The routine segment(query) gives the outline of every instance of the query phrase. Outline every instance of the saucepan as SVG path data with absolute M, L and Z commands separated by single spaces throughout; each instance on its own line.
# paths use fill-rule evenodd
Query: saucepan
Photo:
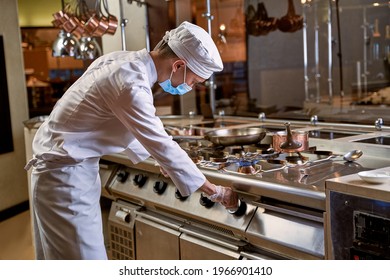
M 292 131 L 290 127 L 290 123 L 286 121 L 285 125 L 286 127 L 286 131 L 282 131 L 274 133 L 272 141 L 274 150 L 277 152 L 286 152 L 288 153 L 306 151 L 309 147 L 309 139 L 307 131 L 302 131 L 296 130 Z
M 181 135 L 177 135 L 171 136 L 177 140 L 199 140 L 203 139 L 207 140 L 211 142 L 215 145 L 222 146 L 245 145 L 256 144 L 260 142 L 266 135 L 266 130 L 262 128 L 251 127 L 249 128 L 223 129 L 219 129 L 207 132 L 202 136 Z

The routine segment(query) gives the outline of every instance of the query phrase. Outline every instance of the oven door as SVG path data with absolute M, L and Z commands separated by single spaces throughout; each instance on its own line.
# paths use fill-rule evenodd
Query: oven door
M 180 252 L 182 260 L 232 260 L 241 258 L 239 252 L 232 250 L 214 243 L 203 240 L 184 233 L 180 237 Z
M 151 212 L 137 212 L 137 216 L 135 221 L 136 243 L 136 260 L 176 260 L 180 259 L 179 239 L 181 232 L 177 229 L 181 226 L 173 220 L 169 219 L 164 216 Z
M 229 260 L 240 259 L 240 252 L 247 244 L 247 243 L 236 237 L 227 234 L 223 235 L 220 231 L 214 231 L 207 227 L 202 228 L 188 224 L 179 229 L 183 233 L 180 237 L 180 249 L 181 259 L 186 260 Z

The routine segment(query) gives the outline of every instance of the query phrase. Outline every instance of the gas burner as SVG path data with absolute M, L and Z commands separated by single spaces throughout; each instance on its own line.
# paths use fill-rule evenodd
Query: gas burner
M 229 146 L 225 147 L 217 146 L 188 146 L 184 148 L 195 163 L 201 167 L 213 169 L 222 172 L 227 172 L 238 173 L 246 175 L 254 175 L 259 176 L 263 173 L 280 170 L 284 168 L 298 166 L 304 164 L 308 161 L 308 157 L 303 156 L 301 153 L 297 152 L 283 153 L 274 151 L 270 145 L 259 145 Z
M 301 157 L 293 155 L 294 156 L 287 156 L 285 157 L 287 162 L 293 164 L 302 164 L 304 163 Z
M 229 154 L 222 149 L 221 149 L 210 147 L 203 147 L 205 148 L 200 147 L 197 151 L 198 155 L 202 156 L 204 160 L 207 160 L 215 162 L 220 162 L 224 160 L 228 155 Z
M 258 165 L 257 162 L 247 161 L 240 161 L 238 164 L 239 166 L 237 171 L 240 173 L 245 174 L 249 174 L 253 175 L 256 174 L 262 170 L 261 165 Z
M 308 157 L 304 156 L 299 152 L 295 152 L 297 153 L 286 153 L 278 154 L 280 155 L 276 158 L 270 159 L 267 161 L 270 163 L 280 164 L 284 164 L 299 165 L 306 163 L 309 159 Z
M 228 161 L 228 158 L 224 157 L 211 157 L 208 159 L 212 162 L 220 163 L 224 163 Z
M 224 150 L 230 155 L 234 155 L 239 156 L 244 153 L 245 153 L 244 148 L 243 146 L 228 146 L 227 148 L 226 146 Z

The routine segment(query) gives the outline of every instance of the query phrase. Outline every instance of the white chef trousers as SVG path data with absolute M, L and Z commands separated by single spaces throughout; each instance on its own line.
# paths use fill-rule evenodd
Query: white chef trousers
M 91 159 L 78 163 L 62 161 L 58 162 L 47 162 L 39 160 L 33 165 L 31 181 L 34 218 L 35 235 L 35 247 L 37 259 L 63 259 L 67 260 L 74 259 L 107 259 L 107 255 L 104 242 L 101 212 L 100 204 L 101 186 L 99 172 L 99 159 Z

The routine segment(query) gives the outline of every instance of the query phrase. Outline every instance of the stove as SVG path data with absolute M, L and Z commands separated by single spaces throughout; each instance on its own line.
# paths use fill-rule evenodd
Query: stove
M 177 139 L 178 143 L 208 179 L 213 183 L 231 187 L 239 194 L 240 208 L 235 211 L 228 211 L 221 205 L 210 202 L 201 192 L 196 192 L 188 197 L 182 197 L 171 180 L 161 176 L 157 163 L 151 158 L 134 166 L 123 154 L 109 155 L 102 159 L 117 165 L 109 183 L 105 183 L 105 192 L 115 199 L 115 207 L 112 214 L 110 232 L 114 236 L 123 231 L 123 226 L 131 225 L 130 229 L 125 230 L 127 236 L 132 236 L 132 247 L 136 252 L 132 256 L 137 259 L 320 259 L 326 259 L 324 230 L 325 202 L 325 184 L 327 179 L 335 178 L 361 171 L 390 165 L 385 144 L 380 146 L 357 142 L 360 136 L 355 133 L 360 127 L 347 136 L 332 140 L 316 138 L 310 138 L 308 150 L 295 153 L 277 153 L 267 141 L 252 145 L 222 147 L 216 146 L 204 139 L 191 140 Z M 346 162 L 341 155 L 352 149 L 361 149 L 365 154 L 355 162 Z M 113 241 L 112 247 L 116 246 L 117 256 L 123 256 L 124 247 Z M 368 138 L 377 134 L 366 130 L 361 137 Z M 311 129 L 318 131 L 321 127 L 304 127 L 303 130 Z M 129 240 L 122 236 L 119 240 Z M 160 248 L 150 251 L 150 247 Z M 238 121 L 228 122 L 236 125 Z M 123 211 L 132 215 L 123 215 Z M 301 123 L 293 126 L 300 127 Z

